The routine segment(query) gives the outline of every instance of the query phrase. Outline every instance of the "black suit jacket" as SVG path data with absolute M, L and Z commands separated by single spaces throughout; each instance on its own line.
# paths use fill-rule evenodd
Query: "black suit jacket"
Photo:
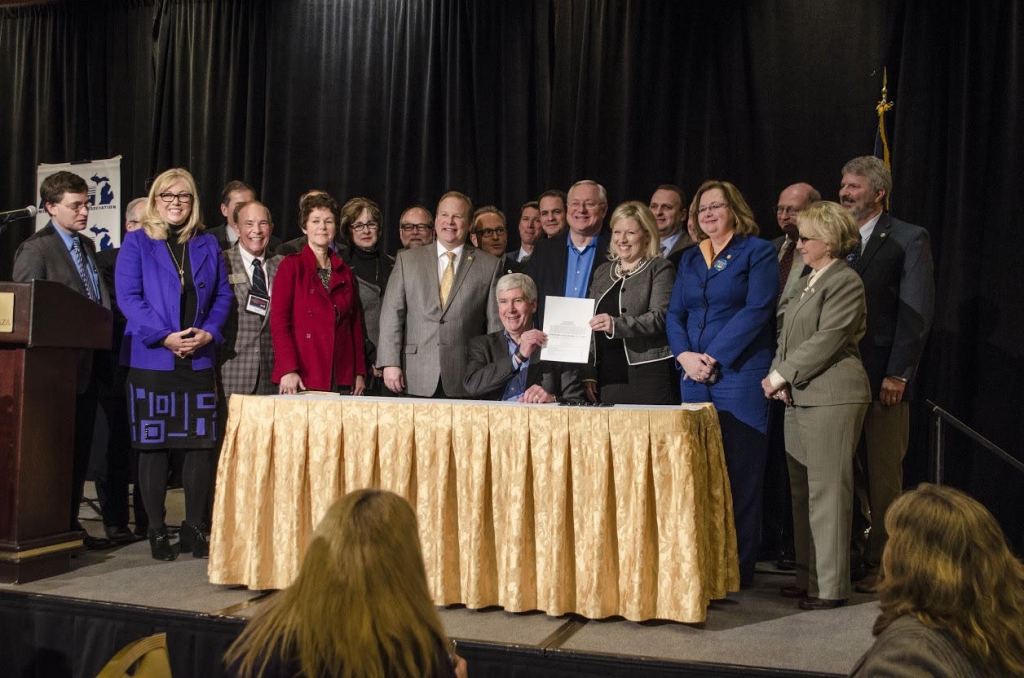
M 489 400 L 501 400 L 506 386 L 513 376 L 514 372 L 508 350 L 508 343 L 503 330 L 473 338 L 468 345 L 468 363 L 463 385 L 471 397 Z M 538 383 L 546 391 L 558 398 L 570 400 L 583 400 L 585 396 L 577 365 L 537 360 L 534 354 L 527 369 L 527 388 Z
M 867 331 L 860 343 L 860 351 L 871 385 L 873 398 L 878 399 L 883 377 L 894 376 L 909 380 L 904 399 L 909 399 L 913 380 L 933 318 L 935 293 L 933 263 L 928 232 L 924 228 L 901 221 L 884 212 L 880 217 L 855 268 L 864 282 L 867 308 Z
M 531 277 L 537 285 L 538 299 L 538 309 L 534 317 L 535 326 L 543 327 L 543 317 L 545 296 L 564 296 L 565 285 L 567 276 L 568 232 L 556 236 L 541 241 L 536 245 L 533 253 L 521 271 Z M 595 258 L 587 283 L 588 292 L 596 271 L 600 264 L 606 261 L 610 243 L 610 233 L 604 229 L 597 237 Z
M 35 279 L 40 279 L 58 282 L 83 295 L 87 296 L 77 265 L 52 222 L 22 242 L 16 253 L 12 276 L 13 282 L 28 282 Z M 96 259 L 93 241 L 85 235 L 78 234 L 78 238 L 85 256 L 93 270 L 97 272 L 99 301 L 105 308 L 111 309 L 111 296 Z M 94 354 L 93 350 L 82 350 L 77 372 L 78 381 L 77 390 L 79 394 L 86 392 L 92 377 Z

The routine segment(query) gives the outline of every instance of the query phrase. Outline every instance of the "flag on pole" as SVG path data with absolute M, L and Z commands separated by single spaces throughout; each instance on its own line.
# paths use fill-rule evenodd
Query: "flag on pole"
M 887 68 L 883 67 L 883 81 L 881 93 L 881 100 L 877 103 L 876 108 L 878 119 L 875 142 L 874 155 L 883 161 L 887 169 L 891 170 L 890 148 L 886 131 L 886 115 L 894 106 L 894 102 L 887 99 Z M 886 209 L 889 210 L 889 196 L 886 194 Z

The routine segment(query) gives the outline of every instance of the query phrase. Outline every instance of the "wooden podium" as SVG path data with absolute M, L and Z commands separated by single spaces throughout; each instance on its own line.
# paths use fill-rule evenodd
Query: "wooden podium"
M 77 366 L 82 349 L 110 349 L 113 317 L 109 310 L 61 284 L 37 279 L 29 283 L 0 283 L 0 583 L 22 583 L 70 570 L 70 556 L 82 549 L 82 533 L 69 530 Z

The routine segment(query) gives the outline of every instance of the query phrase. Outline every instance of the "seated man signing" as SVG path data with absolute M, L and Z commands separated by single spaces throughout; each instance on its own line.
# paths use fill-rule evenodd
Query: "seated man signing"
M 559 398 L 574 400 L 584 400 L 584 389 L 576 365 L 538 360 L 538 349 L 546 342 L 547 336 L 533 325 L 533 315 L 537 308 L 537 289 L 532 279 L 523 273 L 513 273 L 501 277 L 496 286 L 498 312 L 504 330 L 473 338 L 468 345 L 468 363 L 463 385 L 472 397 L 482 399 L 539 403 L 555 402 Z

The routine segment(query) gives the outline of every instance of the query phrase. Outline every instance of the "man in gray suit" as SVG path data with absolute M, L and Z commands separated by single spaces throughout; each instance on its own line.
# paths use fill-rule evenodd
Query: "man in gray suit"
M 559 398 L 582 401 L 586 397 L 577 365 L 538 360 L 538 349 L 546 342 L 547 336 L 533 325 L 533 315 L 537 307 L 537 289 L 531 278 L 523 273 L 511 273 L 499 278 L 496 288 L 498 312 L 504 329 L 474 338 L 469 345 L 468 365 L 464 385 L 471 396 L 483 399 L 537 403 L 555 402 Z
M 267 255 L 273 224 L 269 208 L 254 200 L 238 204 L 232 217 L 232 226 L 236 235 L 236 244 L 223 252 L 236 304 L 231 309 L 223 329 L 224 343 L 218 347 L 218 383 L 221 389 L 221 402 L 225 403 L 231 394 L 249 394 L 267 395 L 276 393 L 278 389 L 272 382 L 273 354 L 269 323 L 269 309 L 273 280 L 282 257 L 278 255 Z
M 500 269 L 499 259 L 466 244 L 472 210 L 471 200 L 460 192 L 450 191 L 439 200 L 434 224 L 436 237 L 434 245 L 399 251 L 382 304 L 377 362 L 383 373 L 385 385 L 393 392 L 423 397 L 468 397 L 463 382 L 466 371 L 467 344 L 474 337 L 500 328 L 493 291 Z
M 40 197 L 51 220 L 49 224 L 23 242 L 16 252 L 12 277 L 15 282 L 27 282 L 37 279 L 59 282 L 110 310 L 111 306 L 109 291 L 99 272 L 92 240 L 81 233 L 88 227 L 89 207 L 88 186 L 83 178 L 68 171 L 59 171 L 43 180 L 40 189 Z M 94 351 L 84 350 L 80 359 L 77 372 L 77 393 L 75 419 L 70 529 L 84 531 L 78 517 L 91 450 L 99 390 L 93 377 Z M 86 547 L 91 549 L 109 547 L 110 541 L 85 535 L 84 541 Z

